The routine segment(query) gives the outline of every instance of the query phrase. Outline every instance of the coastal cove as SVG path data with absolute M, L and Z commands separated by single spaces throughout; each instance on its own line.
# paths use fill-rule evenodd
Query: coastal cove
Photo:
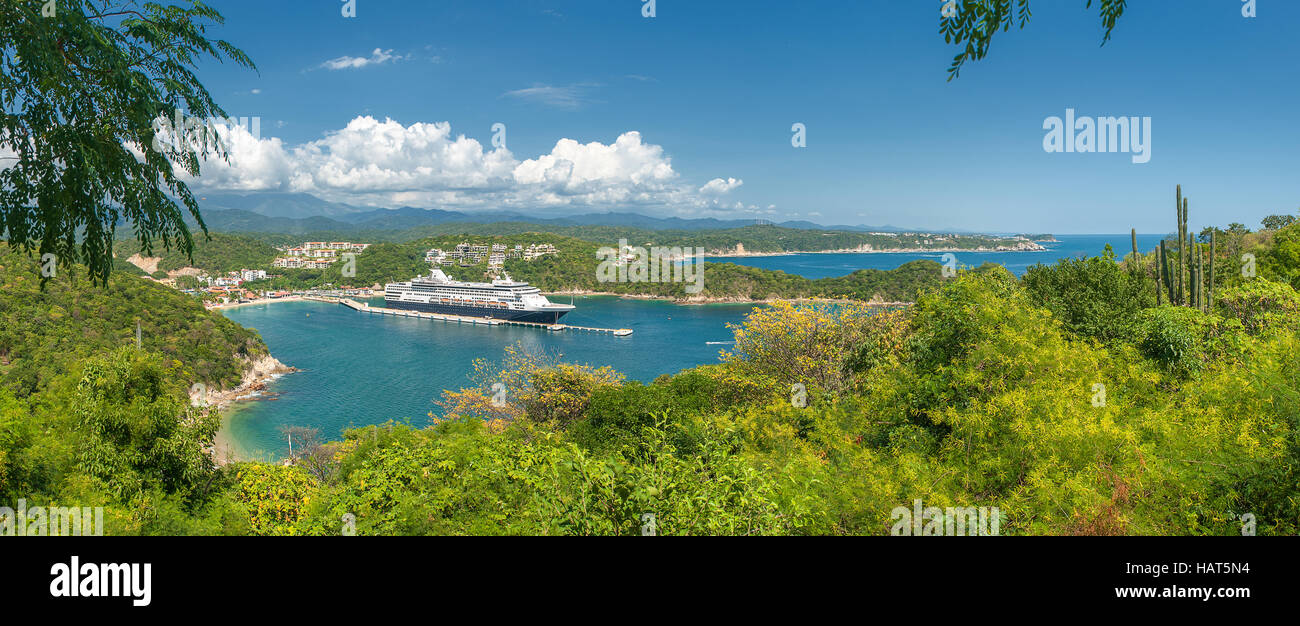
M 224 409 L 220 445 L 238 459 L 279 459 L 287 453 L 287 443 L 278 430 L 282 425 L 317 427 L 326 440 L 338 439 L 344 429 L 396 420 L 424 426 L 440 411 L 435 402 L 443 390 L 467 387 L 475 359 L 499 360 L 507 346 L 517 344 L 577 363 L 611 367 L 632 379 L 648 383 L 656 377 L 716 361 L 733 338 L 727 324 L 739 324 L 760 302 L 684 305 L 653 298 L 581 295 L 573 299 L 578 309 L 563 320 L 567 324 L 633 329 L 630 338 L 588 333 L 553 333 L 531 328 L 478 326 L 407 318 L 363 315 L 336 304 L 300 300 L 248 304 L 220 311 L 239 325 L 258 330 L 277 360 L 300 371 L 274 379 L 262 393 Z M 828 253 L 718 259 L 725 262 L 757 266 L 815 278 L 844 275 L 861 268 L 890 269 L 922 257 L 940 261 L 941 253 Z M 1043 244 L 1046 252 L 956 253 L 959 264 L 1001 263 L 1019 275 L 1035 263 L 1051 263 L 1060 258 L 1100 254 L 1108 242 L 1121 255 L 1128 245 L 1128 235 L 1074 236 Z M 1153 248 L 1160 237 L 1139 235 L 1139 248 Z M 382 307 L 383 298 L 373 298 L 369 304 Z M 553 301 L 566 302 L 570 296 L 552 296 Z
M 420 427 L 430 423 L 429 412 L 440 412 L 434 402 L 444 390 L 468 386 L 475 359 L 500 360 L 507 345 L 520 344 L 529 350 L 562 356 L 565 361 L 612 367 L 631 379 L 649 382 L 660 375 L 716 361 L 721 350 L 728 349 L 732 336 L 726 324 L 740 322 L 757 304 L 678 305 L 668 302 L 593 296 L 575 298 L 578 309 L 564 320 L 571 324 L 626 327 L 635 330 L 630 338 L 591 333 L 554 333 L 528 327 L 475 325 L 361 314 L 339 305 L 308 301 L 266 303 L 221 311 L 238 324 L 258 330 L 278 360 L 301 371 L 276 379 L 264 393 L 223 410 L 222 446 L 229 446 L 236 459 L 272 459 L 284 456 L 288 445 L 277 429 L 284 425 L 319 427 L 324 438 L 337 439 L 345 428 L 405 420 Z M 371 299 L 371 305 L 382 305 L 382 299 Z

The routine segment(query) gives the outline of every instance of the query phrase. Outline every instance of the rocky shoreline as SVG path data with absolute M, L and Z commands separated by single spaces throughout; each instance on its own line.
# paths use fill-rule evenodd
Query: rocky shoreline
M 269 354 L 258 358 L 245 360 L 244 372 L 240 385 L 228 390 L 208 390 L 206 404 L 222 410 L 235 402 L 248 399 L 265 390 L 268 383 L 286 374 L 297 372 L 301 370 L 284 364 Z M 202 402 L 201 392 L 191 389 L 191 400 L 197 402 Z
M 204 404 L 217 408 L 222 414 L 222 427 L 215 437 L 212 452 L 214 462 L 221 465 L 237 460 L 230 435 L 227 431 L 228 425 L 224 410 L 235 403 L 249 400 L 262 396 L 270 383 L 284 375 L 301 371 L 297 368 L 285 365 L 268 353 L 264 356 L 246 360 L 241 383 L 232 389 L 207 391 L 204 398 L 204 391 L 201 387 L 190 390 L 191 402 L 198 404 Z

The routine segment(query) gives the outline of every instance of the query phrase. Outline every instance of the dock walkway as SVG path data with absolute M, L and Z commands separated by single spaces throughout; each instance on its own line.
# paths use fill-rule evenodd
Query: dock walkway
M 439 314 L 371 306 L 349 298 L 338 299 L 320 298 L 311 299 L 323 302 L 336 302 L 359 312 L 365 313 L 434 320 L 439 321 L 490 326 L 511 325 L 533 327 L 554 332 L 570 330 L 603 333 L 607 333 L 617 336 L 629 336 L 634 332 L 629 329 L 615 329 L 529 322 Z

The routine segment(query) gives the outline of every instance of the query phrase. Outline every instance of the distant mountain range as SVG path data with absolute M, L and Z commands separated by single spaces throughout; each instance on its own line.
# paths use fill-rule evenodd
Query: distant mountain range
M 198 196 L 203 217 L 210 230 L 222 232 L 258 232 L 292 234 L 315 232 L 394 231 L 423 226 L 451 223 L 471 223 L 522 222 L 558 226 L 617 226 L 656 230 L 707 230 L 739 228 L 756 224 L 754 219 L 678 218 L 657 218 L 634 213 L 594 213 L 552 218 L 544 218 L 517 212 L 466 212 L 404 207 L 393 209 L 373 209 L 325 201 L 309 194 L 295 193 L 258 193 L 254 194 L 208 194 Z M 893 226 L 839 225 L 822 225 L 807 221 L 785 221 L 774 225 L 794 229 L 847 231 L 852 232 L 934 232 L 970 234 L 966 231 L 902 228 Z

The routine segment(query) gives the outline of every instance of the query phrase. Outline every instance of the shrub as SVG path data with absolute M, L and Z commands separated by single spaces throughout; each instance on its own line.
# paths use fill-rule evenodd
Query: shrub
M 1136 332 L 1136 344 L 1143 355 L 1158 362 L 1169 372 L 1181 376 L 1193 375 L 1201 370 L 1204 364 L 1203 345 L 1204 326 L 1206 322 L 1205 314 L 1193 308 L 1173 306 L 1163 306 L 1144 311 L 1140 317 Z
M 1294 326 L 1300 313 L 1300 294 L 1289 285 L 1262 279 L 1256 279 L 1226 290 L 1216 298 L 1219 310 L 1228 316 L 1240 321 L 1249 334 L 1257 334 L 1269 326 Z
M 1145 277 L 1133 274 L 1114 261 L 1114 255 L 1108 248 L 1105 256 L 1085 259 L 1063 259 L 1053 266 L 1038 265 L 1029 269 L 1023 280 L 1032 302 L 1049 310 L 1074 334 L 1104 342 L 1111 342 L 1130 335 L 1139 312 L 1155 304 L 1155 297 L 1149 281 Z
M 303 513 L 306 502 L 316 483 L 308 474 L 298 467 L 256 463 L 250 463 L 236 468 L 236 499 L 249 508 L 249 526 L 252 533 L 258 535 L 282 536 L 300 534 L 296 526 Z
M 739 365 L 744 372 L 792 384 L 804 384 L 808 389 L 836 393 L 849 388 L 854 367 L 862 368 L 884 357 L 885 352 L 900 347 L 904 316 L 900 312 L 885 312 L 860 304 L 834 304 L 800 305 L 778 301 L 769 307 L 755 310 L 740 326 L 732 326 L 735 339 L 734 352 L 723 354 L 724 361 Z
M 912 323 L 913 333 L 907 343 L 911 359 L 921 370 L 933 370 L 960 358 L 976 343 L 1021 311 L 1031 309 L 1014 276 L 1004 269 L 986 273 L 963 273 L 955 280 L 936 291 L 922 296 L 914 307 Z

